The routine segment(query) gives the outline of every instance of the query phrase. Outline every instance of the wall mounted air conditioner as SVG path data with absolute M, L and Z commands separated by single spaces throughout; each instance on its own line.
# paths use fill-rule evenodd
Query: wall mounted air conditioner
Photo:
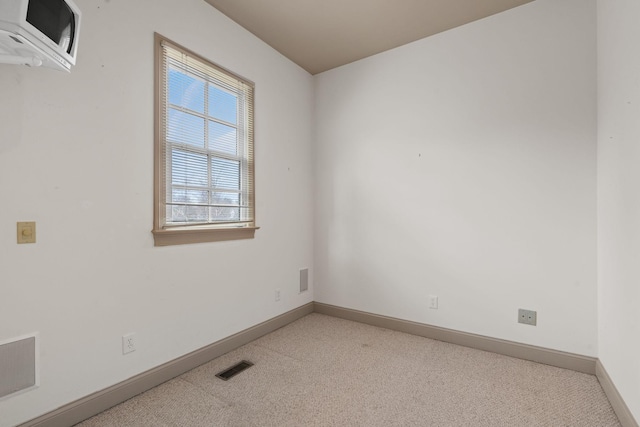
M 72 0 L 0 0 L 0 63 L 11 64 L 22 64 L 32 66 L 40 66 L 69 71 L 76 62 L 77 49 L 79 36 L 81 12 Z

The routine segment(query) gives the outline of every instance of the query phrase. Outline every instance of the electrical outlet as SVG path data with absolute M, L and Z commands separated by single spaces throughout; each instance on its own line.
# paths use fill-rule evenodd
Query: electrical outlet
M 123 355 L 126 354 L 130 353 L 136 350 L 136 346 L 135 333 L 131 333 L 122 336 L 122 351 Z
M 438 309 L 438 296 L 432 295 L 430 295 L 429 298 L 429 308 L 432 309 Z
M 280 289 L 276 289 L 275 292 L 275 301 L 280 301 L 281 297 L 281 293 Z
M 537 324 L 537 313 L 538 312 L 530 310 L 520 309 L 518 311 L 518 321 L 519 323 L 531 325 L 536 326 Z

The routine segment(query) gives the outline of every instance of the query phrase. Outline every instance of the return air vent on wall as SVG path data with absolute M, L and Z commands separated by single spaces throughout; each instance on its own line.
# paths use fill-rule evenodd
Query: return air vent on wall
M 217 374 L 216 373 L 216 377 L 226 381 L 245 370 L 254 365 L 251 362 L 244 360 L 235 365 Z
M 30 336 L 25 338 L 5 343 L 0 345 L 0 398 L 4 397 L 23 390 L 27 389 L 36 385 L 36 336 Z
M 300 282 L 299 291 L 300 293 L 304 292 L 308 290 L 308 268 L 306 268 L 300 270 Z

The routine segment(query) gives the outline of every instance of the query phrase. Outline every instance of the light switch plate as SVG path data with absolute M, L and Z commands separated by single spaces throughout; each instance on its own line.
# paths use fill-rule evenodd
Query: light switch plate
M 36 242 L 36 222 L 17 222 L 17 244 L 32 243 Z

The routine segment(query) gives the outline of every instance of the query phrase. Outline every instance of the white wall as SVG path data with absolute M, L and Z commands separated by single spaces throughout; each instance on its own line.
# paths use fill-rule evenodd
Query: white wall
M 599 357 L 636 419 L 640 421 L 640 321 L 638 315 L 640 304 L 640 78 L 640 60 L 637 43 L 640 38 L 640 3 L 636 0 L 598 0 L 598 84 L 599 88 L 598 133 L 598 199 L 599 337 Z
M 83 13 L 78 65 L 69 73 L 0 64 L 0 342 L 34 332 L 40 332 L 41 385 L 38 389 L 0 401 L 0 426 L 15 425 L 313 300 L 312 291 L 298 296 L 299 268 L 312 267 L 312 189 L 311 156 L 313 92 L 312 77 L 201 0 L 112 0 L 100 1 L 76 0 Z M 256 140 L 257 220 L 260 228 L 254 240 L 155 248 L 151 234 L 153 211 L 153 32 L 158 32 L 256 83 Z M 16 221 L 37 221 L 37 244 L 16 245 Z M 121 356 L 121 335 L 136 331 L 139 350 L 127 356 Z M 274 288 L 282 288 L 282 301 L 274 302 Z
M 40 332 L 41 387 L 0 401 L 0 427 L 22 422 L 312 300 L 319 301 L 475 333 L 599 357 L 637 419 L 640 415 L 640 371 L 637 312 L 640 274 L 639 117 L 640 96 L 637 49 L 639 6 L 634 0 L 598 0 L 598 202 L 596 210 L 596 9 L 592 0 L 541 0 L 317 76 L 314 89 L 311 77 L 200 0 L 77 1 L 84 14 L 79 61 L 71 74 L 0 64 L 0 342 L 34 332 Z M 256 82 L 256 155 L 258 232 L 254 240 L 155 249 L 152 238 L 153 103 L 152 70 L 154 30 Z M 15 221 L 37 220 L 38 244 L 15 244 Z M 298 268 L 315 268 L 315 284 L 307 294 L 297 295 Z M 515 323 L 518 307 L 537 309 L 539 318 L 536 328 Z M 127 356 L 120 355 L 120 335 L 136 331 L 139 350 Z M 596 211 L 598 216 L 598 308 L 596 312 Z M 427 295 L 439 295 L 440 309 L 427 310 Z M 282 288 L 283 301 L 273 302 L 273 289 Z M 314 266 L 312 238 L 314 208 L 316 217 Z M 315 171 L 317 198 L 313 203 L 312 167 Z M 69 119 L 73 122 L 73 134 L 63 131 Z M 242 268 L 245 253 L 254 267 Z M 312 128 L 316 138 L 312 164 Z
M 316 301 L 590 356 L 597 356 L 596 271 L 596 2 L 580 0 L 539 0 L 491 17 L 319 75 L 316 79 L 316 245 Z M 538 327 L 517 324 L 517 308 L 538 310 Z M 439 296 L 440 309 L 427 309 L 430 294 Z

